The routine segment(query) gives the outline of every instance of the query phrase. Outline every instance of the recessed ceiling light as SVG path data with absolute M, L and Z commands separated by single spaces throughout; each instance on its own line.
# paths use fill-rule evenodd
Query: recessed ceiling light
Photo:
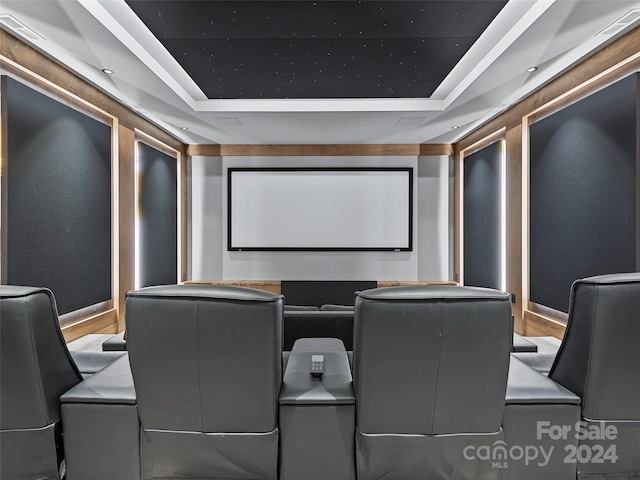
M 110 69 L 106 68 L 105 68 L 101 70 L 104 74 L 109 75 L 115 74 L 114 73 L 114 71 Z
M 538 67 L 534 66 L 527 68 L 527 72 L 532 73 L 538 70 Z
M 460 128 L 459 126 L 452 126 L 451 129 L 454 130 Z
M 180 129 L 185 131 L 189 130 L 189 128 L 184 126 L 179 128 L 182 128 Z

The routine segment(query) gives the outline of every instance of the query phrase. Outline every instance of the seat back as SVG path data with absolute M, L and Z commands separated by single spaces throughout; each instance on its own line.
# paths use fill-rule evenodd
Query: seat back
M 640 273 L 597 276 L 578 280 L 572 286 L 567 327 L 565 334 L 549 376 L 582 398 L 582 410 L 585 417 L 604 420 L 631 420 L 640 421 Z
M 281 295 L 233 286 L 174 285 L 145 288 L 128 294 L 126 303 L 128 347 L 142 429 L 143 478 L 166 478 L 180 474 L 182 478 L 273 478 L 277 469 L 277 422 L 278 398 L 282 376 L 282 330 L 283 300 Z
M 631 472 L 640 477 L 640 458 L 637 447 L 640 441 L 640 272 L 597 276 L 578 280 L 571 287 L 568 323 L 564 337 L 548 377 L 570 390 L 582 398 L 582 414 L 584 421 L 601 431 L 607 424 L 616 431 L 615 438 L 595 440 L 603 446 L 616 445 L 618 460 L 598 465 L 590 462 L 584 465 L 584 471 Z M 581 443 L 590 443 L 586 437 Z
M 488 444 L 502 439 L 501 427 L 513 330 L 509 294 L 493 290 L 469 287 L 436 286 L 378 288 L 357 293 L 354 335 L 354 381 L 357 409 L 358 478 L 379 478 L 389 472 L 403 472 L 407 477 L 428 478 L 436 472 L 448 472 L 454 478 L 486 478 L 478 473 L 483 469 L 491 470 L 491 466 L 472 464 L 463 458 L 464 447 L 477 439 Z
M 59 326 L 57 309 L 54 297 L 50 289 L 1 285 L 0 293 L 0 479 L 45 478 L 58 478 L 59 464 L 63 457 L 60 419 L 61 415 L 60 396 L 74 385 L 80 382 L 82 378 L 68 351 Z

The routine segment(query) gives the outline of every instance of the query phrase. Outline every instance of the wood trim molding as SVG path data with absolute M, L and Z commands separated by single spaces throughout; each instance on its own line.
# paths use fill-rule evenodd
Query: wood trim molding
M 514 330 L 521 335 L 524 331 L 523 314 L 524 303 L 522 258 L 524 254 L 522 238 L 523 232 L 521 227 L 523 222 L 522 171 L 522 125 L 518 124 L 505 132 L 506 148 L 506 176 L 505 194 L 506 206 L 506 289 L 515 296 L 515 302 L 511 305 L 514 316 Z
M 527 310 L 533 313 L 554 321 L 563 325 L 566 325 L 568 321 L 568 314 L 564 312 L 555 309 L 532 301 L 528 301 L 528 305 Z
M 220 155 L 225 156 L 416 156 L 420 155 L 420 146 L 415 144 L 294 144 L 273 144 L 269 145 L 220 145 Z
M 525 310 L 523 317 L 523 334 L 529 336 L 551 336 L 562 339 L 567 326 L 556 320 L 528 310 Z
M 134 131 L 136 136 L 136 140 L 145 144 L 167 155 L 177 159 L 182 154 L 186 153 L 186 147 L 177 149 L 170 145 L 169 145 L 138 128 L 135 128 Z
M 465 157 L 469 156 L 496 142 L 504 139 L 505 137 L 506 127 L 502 127 L 497 130 L 488 134 L 484 137 L 477 140 L 474 144 L 469 145 L 462 149 L 458 149 L 459 145 L 452 146 L 455 155 L 461 154 Z
M 426 280 L 422 281 L 377 281 L 377 287 L 380 288 L 397 287 L 404 286 L 456 286 L 459 284 L 457 282 L 445 280 Z
M 4 228 L 8 220 L 8 164 L 7 160 L 8 154 L 8 137 L 6 121 L 7 115 L 7 102 L 3 100 L 0 104 L 0 225 L 4 226 L 0 230 L 0 259 L 6 259 L 8 255 L 8 241 L 7 228 Z M 6 283 L 8 268 L 6 261 L 0 261 L 0 283 Z M 5 94 L 6 88 L 6 78 L 0 78 L 0 97 Z
M 454 150 L 452 144 L 419 144 L 420 150 L 419 156 L 450 156 L 454 155 Z
M 215 144 L 208 145 L 204 144 L 191 144 L 187 146 L 186 153 L 187 157 L 198 156 L 221 156 L 221 145 Z
M 417 156 L 419 153 L 418 145 L 407 144 L 389 145 L 339 144 L 341 145 L 329 144 L 310 144 L 296 145 L 293 144 L 289 145 L 221 145 L 221 155 L 226 156 L 366 156 L 387 155 L 410 156 Z
M 189 285 L 225 285 L 243 287 L 266 291 L 277 294 L 281 294 L 281 281 L 259 280 L 187 280 L 182 283 Z
M 263 280 L 188 280 L 183 282 L 184 284 L 197 285 L 227 285 L 251 288 L 267 291 L 278 294 L 281 294 L 281 281 Z M 457 283 L 452 281 L 444 280 L 407 281 L 399 281 L 377 281 L 377 287 L 380 288 L 404 286 L 414 286 L 437 285 L 455 286 Z
M 640 74 L 637 79 L 637 89 L 638 95 L 636 101 L 636 267 L 637 271 L 640 271 Z
M 445 155 L 450 157 L 453 153 L 453 146 L 449 144 L 382 144 L 376 145 L 358 144 L 296 145 L 292 144 L 246 145 L 190 144 L 186 151 L 187 156 L 357 156 L 389 155 L 408 156 L 438 156 Z
M 118 198 L 119 202 L 118 235 L 119 254 L 117 260 L 118 264 L 117 311 L 118 315 L 117 330 L 122 331 L 125 327 L 125 311 L 126 293 L 134 288 L 135 276 L 135 181 L 135 145 L 136 137 L 134 131 L 120 124 L 118 132 L 119 136 L 119 177 Z
M 453 257 L 453 279 L 462 285 L 464 284 L 463 269 L 463 251 L 464 233 L 462 227 L 464 219 L 463 204 L 463 153 L 456 153 L 453 158 L 453 198 L 452 202 L 453 230 L 452 234 L 453 238 L 453 249 L 452 253 Z
M 101 332 L 104 333 L 117 333 L 117 309 L 112 309 L 110 310 L 82 320 L 62 327 L 61 329 L 66 342 L 69 342 L 89 334 Z
M 186 279 L 188 275 L 189 265 L 189 206 L 189 190 L 187 156 L 179 153 L 177 160 L 179 167 L 179 177 L 178 175 L 179 188 L 178 219 L 179 217 L 178 233 L 179 237 L 178 248 L 178 281 L 182 281 Z

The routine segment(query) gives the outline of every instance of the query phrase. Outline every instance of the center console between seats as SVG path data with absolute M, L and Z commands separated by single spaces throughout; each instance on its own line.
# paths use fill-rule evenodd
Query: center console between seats
M 570 461 L 570 452 L 577 447 L 578 441 L 573 430 L 580 418 L 580 397 L 529 366 L 511 354 L 503 420 L 507 452 L 495 465 L 501 470 L 500 480 L 576 479 L 577 464 Z M 571 430 L 571 434 L 557 435 L 559 429 Z M 494 453 L 499 455 L 498 449 L 494 449 Z
M 354 433 L 355 429 L 355 398 L 349 361 L 342 341 L 332 338 L 304 338 L 296 341 L 291 352 L 284 376 L 279 400 L 280 406 L 280 480 L 323 480 L 331 478 L 346 480 L 355 479 Z M 314 377 L 310 372 L 311 359 L 316 353 L 324 356 L 324 374 Z
M 65 449 L 67 453 L 67 480 L 140 480 L 140 423 L 138 418 L 136 394 L 127 353 L 124 356 L 109 366 L 70 389 L 61 398 Z

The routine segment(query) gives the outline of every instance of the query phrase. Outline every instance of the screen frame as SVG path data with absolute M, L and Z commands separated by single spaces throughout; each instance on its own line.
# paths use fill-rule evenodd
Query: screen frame
M 349 252 L 405 252 L 413 250 L 414 175 L 414 167 L 228 167 L 227 172 L 227 251 L 239 252 L 244 251 L 293 251 L 336 252 L 340 251 Z M 354 246 L 334 247 L 319 246 L 289 247 L 275 247 L 271 246 L 261 247 L 241 247 L 232 245 L 232 226 L 233 222 L 232 209 L 232 178 L 234 172 L 335 172 L 339 173 L 354 172 L 407 172 L 408 186 L 408 218 L 407 225 L 408 231 L 407 244 L 395 247 L 358 247 Z

